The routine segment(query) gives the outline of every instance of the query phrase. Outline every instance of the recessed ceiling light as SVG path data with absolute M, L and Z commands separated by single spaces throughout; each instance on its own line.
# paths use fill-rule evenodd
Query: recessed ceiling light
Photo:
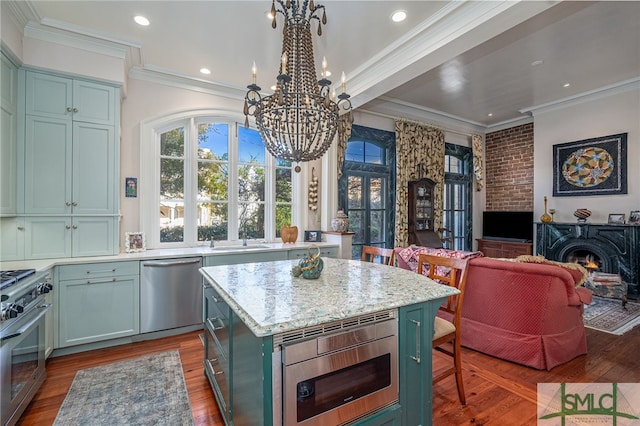
M 563 87 L 566 88 L 570 87 L 570 83 L 567 83 L 563 84 Z
M 201 68 L 200 71 L 200 73 L 207 75 L 211 74 L 211 71 L 207 68 Z
M 140 25 L 143 26 L 147 26 L 150 24 L 149 20 L 145 17 L 141 15 L 138 15 L 134 17 L 134 21 Z
M 406 11 L 402 10 L 396 10 L 398 11 L 394 11 L 391 16 L 391 20 L 394 22 L 401 22 L 405 20 L 407 16 L 407 15 Z
M 536 66 L 541 65 L 545 62 L 542 60 L 536 60 L 531 63 L 531 66 Z
M 493 115 L 493 113 L 488 113 L 488 117 L 492 117 Z

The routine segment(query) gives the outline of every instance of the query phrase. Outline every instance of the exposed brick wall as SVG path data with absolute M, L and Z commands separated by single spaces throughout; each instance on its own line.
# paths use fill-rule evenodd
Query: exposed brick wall
M 533 130 L 533 123 L 523 125 L 486 134 L 485 138 L 486 206 L 486 211 L 533 211 L 533 178 L 534 166 L 533 149 L 534 145 Z

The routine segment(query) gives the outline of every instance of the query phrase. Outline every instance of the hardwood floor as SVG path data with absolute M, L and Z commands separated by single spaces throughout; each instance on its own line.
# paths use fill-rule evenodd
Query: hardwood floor
M 616 336 L 587 329 L 588 353 L 549 371 L 541 371 L 497 359 L 471 350 L 463 349 L 463 371 L 467 405 L 462 407 L 458 401 L 454 377 L 435 384 L 433 394 L 434 425 L 536 425 L 536 383 L 584 382 L 611 382 L 640 383 L 640 326 L 622 336 Z M 218 426 L 224 424 L 220 415 L 208 382 L 203 373 L 203 347 L 196 331 L 182 335 L 49 359 L 47 363 L 47 379 L 17 424 L 24 426 L 31 425 L 43 426 L 52 424 L 77 371 L 83 369 L 137 357 L 145 354 L 177 349 L 180 353 L 195 424 Z M 434 354 L 434 369 L 445 361 Z

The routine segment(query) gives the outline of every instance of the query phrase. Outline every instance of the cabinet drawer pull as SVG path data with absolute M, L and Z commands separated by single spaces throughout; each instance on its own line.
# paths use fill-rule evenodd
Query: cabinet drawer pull
M 419 321 L 411 320 L 409 321 L 413 322 L 416 326 L 416 343 L 415 356 L 410 356 L 410 358 L 414 360 L 418 364 L 422 363 L 421 362 L 421 358 L 420 341 L 421 336 L 420 331 L 421 324 Z
M 216 317 L 214 317 L 207 319 L 207 321 L 213 331 L 215 331 L 220 330 L 225 328 L 224 322 L 220 319 Z M 217 326 L 216 327 L 215 322 L 218 322 L 222 325 Z
M 217 371 L 213 373 L 216 375 L 220 375 L 224 374 L 224 371 Z
M 96 284 L 101 283 L 116 282 L 116 278 L 111 278 L 113 279 L 101 280 L 95 281 L 87 280 L 86 284 Z
M 98 273 L 112 273 L 116 272 L 116 268 L 109 270 L 100 270 L 90 271 L 92 270 L 86 271 L 87 274 Z

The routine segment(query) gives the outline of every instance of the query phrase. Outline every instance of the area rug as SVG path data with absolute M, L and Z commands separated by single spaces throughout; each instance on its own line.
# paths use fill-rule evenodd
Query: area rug
M 628 302 L 624 310 L 621 301 L 617 299 L 611 299 L 594 296 L 592 304 L 585 306 L 583 320 L 586 327 L 618 335 L 622 335 L 640 323 L 640 303 Z
M 169 351 L 111 364 L 78 371 L 54 422 L 54 426 L 97 425 L 194 425 L 180 358 L 178 351 Z

